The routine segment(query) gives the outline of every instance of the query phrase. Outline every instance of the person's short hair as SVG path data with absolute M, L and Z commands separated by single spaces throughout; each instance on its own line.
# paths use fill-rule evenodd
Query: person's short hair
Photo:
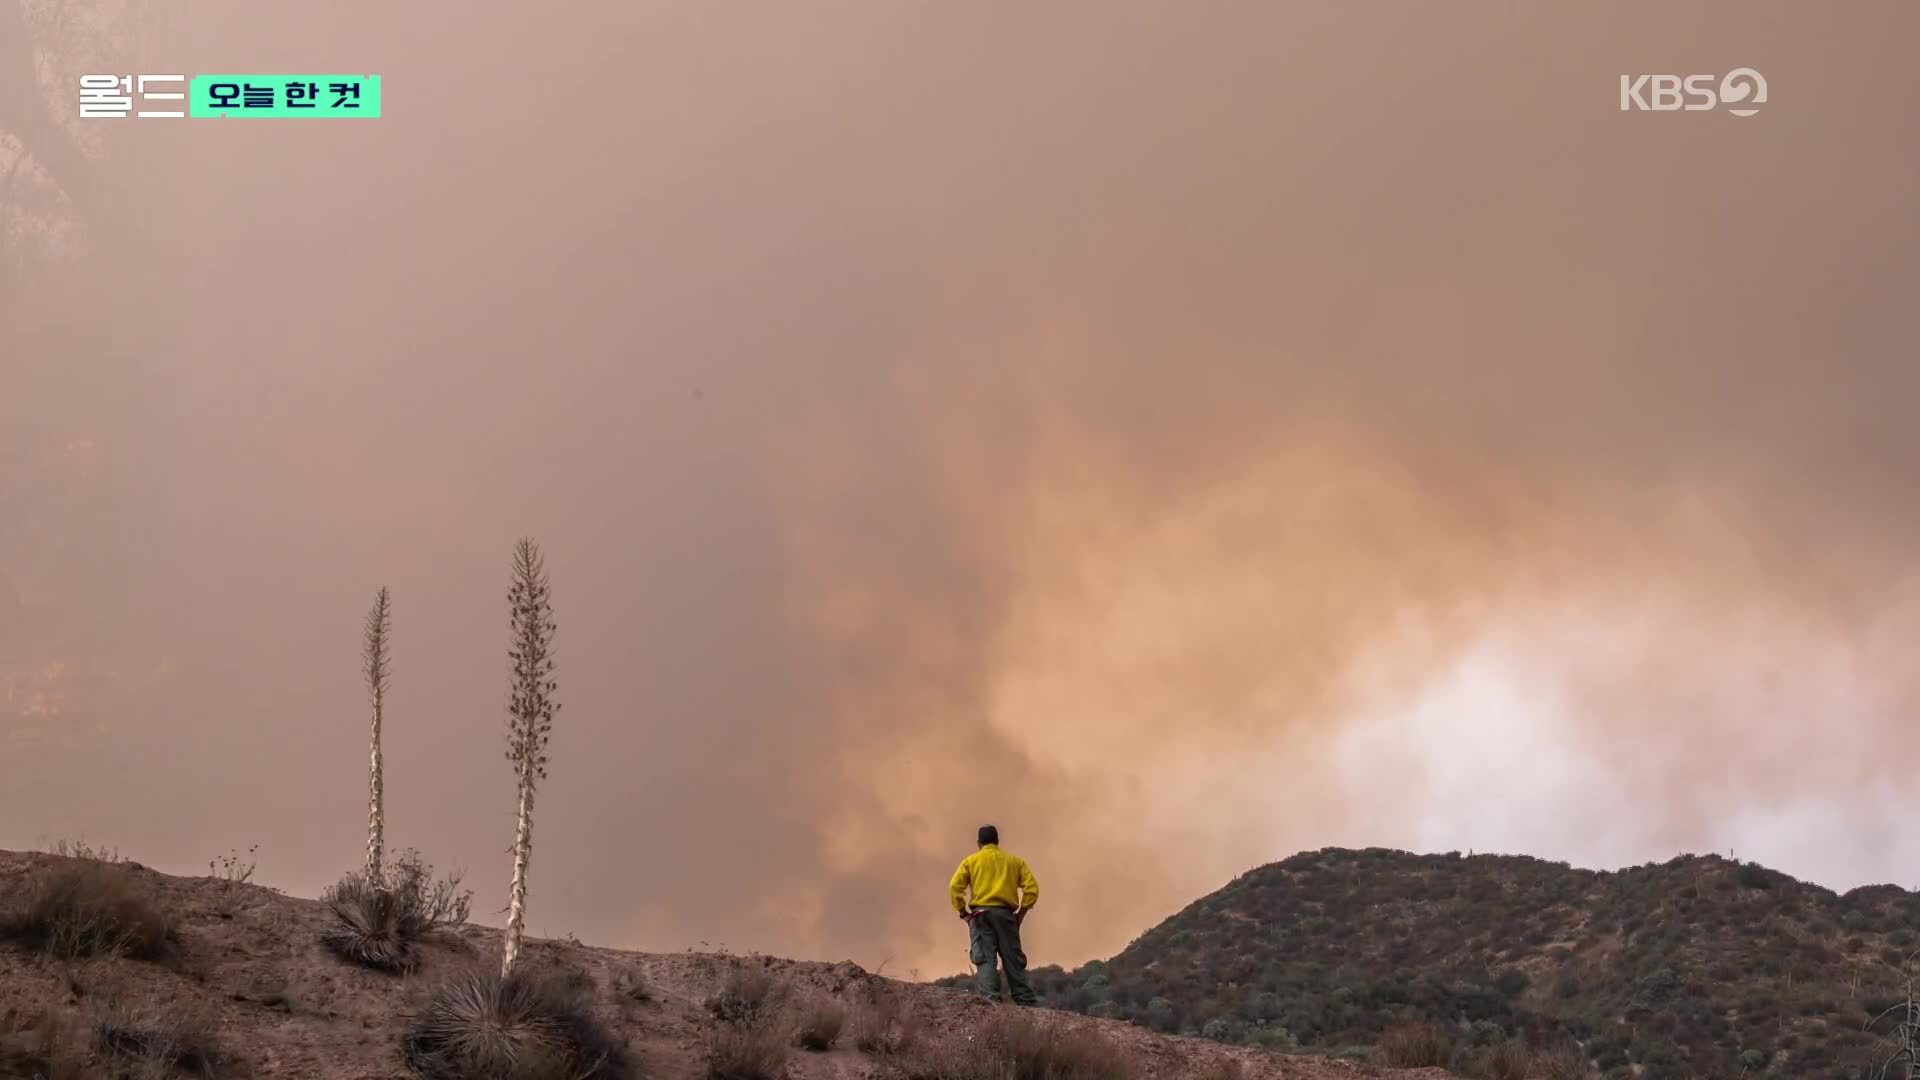
M 998 844 L 999 840 L 998 830 L 995 826 L 989 824 L 980 826 L 978 833 L 978 843 L 983 846 L 990 844 Z

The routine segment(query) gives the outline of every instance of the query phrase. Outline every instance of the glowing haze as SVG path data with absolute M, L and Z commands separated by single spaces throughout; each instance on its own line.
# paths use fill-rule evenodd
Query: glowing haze
M 1920 722 L 1920 211 L 1913 5 L 1612 7 L 1216 4 L 326 4 L 27 4 L 0 13 L 0 161 L 7 230 L 0 326 L 0 846 L 83 836 L 178 873 L 257 843 L 262 881 L 309 895 L 352 866 L 364 842 L 365 700 L 355 672 L 360 620 L 378 585 L 394 589 L 395 683 L 386 707 L 388 843 L 468 868 L 487 913 L 504 903 L 514 799 L 502 742 L 508 553 L 523 532 L 544 542 L 554 579 L 562 711 L 535 833 L 529 931 L 657 950 L 711 943 L 940 975 L 965 963 L 943 887 L 980 821 L 993 820 L 1046 884 L 1029 948 L 1041 963 L 1102 955 L 1248 866 L 1326 844 L 1519 851 L 1601 867 L 1727 849 L 1830 885 L 1913 881 L 1920 848 L 1895 818 Z M 72 78 L 90 71 L 378 71 L 387 115 L 376 122 L 76 121 Z M 1772 84 L 1761 114 L 1619 112 L 1621 72 L 1715 72 L 1751 65 Z

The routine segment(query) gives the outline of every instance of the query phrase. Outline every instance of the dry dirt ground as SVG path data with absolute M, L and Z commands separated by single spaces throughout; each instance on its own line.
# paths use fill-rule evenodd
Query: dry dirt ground
M 199 1010 L 228 1060 L 220 1075 L 328 1080 L 404 1080 L 409 1076 L 396 1051 L 407 1015 L 422 1004 L 436 980 L 463 965 L 497 964 L 500 930 L 466 926 L 426 950 L 420 970 L 404 976 L 384 975 L 343 963 L 316 943 L 327 917 L 324 905 L 252 885 L 166 875 L 125 863 L 176 920 L 180 955 L 162 964 L 114 958 L 67 962 L 16 944 L 0 945 L 0 1062 L 12 1060 L 52 1025 L 80 1034 L 105 1010 Z M 698 1079 L 706 1076 L 707 1041 L 720 1024 L 704 1004 L 736 965 L 761 965 L 789 986 L 794 1001 L 825 995 L 856 1009 L 876 995 L 896 994 L 929 1039 L 975 1039 L 996 1011 L 1010 1008 L 964 992 L 879 978 L 850 963 L 824 964 L 694 953 L 651 955 L 541 939 L 529 942 L 522 962 L 556 966 L 576 980 L 589 980 L 599 1017 L 630 1045 L 640 1077 Z M 1249 1080 L 1330 1080 L 1366 1077 L 1445 1078 L 1439 1070 L 1394 1071 L 1323 1059 L 1276 1056 L 1204 1041 L 1166 1037 L 1130 1025 L 1039 1011 L 1048 1023 L 1091 1028 L 1126 1048 L 1143 1077 L 1164 1080 L 1202 1076 L 1228 1058 L 1244 1060 Z M 901 1075 L 891 1063 L 863 1055 L 846 1040 L 826 1053 L 793 1052 L 788 1080 L 885 1080 Z M 18 902 L 33 875 L 66 861 L 57 856 L 0 851 L 0 911 Z M 81 1075 L 111 1077 L 121 1072 L 105 1055 Z M 645 1001 L 623 992 L 636 974 L 648 990 Z M 0 1076 L 23 1075 L 0 1063 Z

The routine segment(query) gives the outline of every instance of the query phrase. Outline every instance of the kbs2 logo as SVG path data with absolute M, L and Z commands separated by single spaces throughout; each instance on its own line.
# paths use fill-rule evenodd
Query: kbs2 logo
M 1723 104 L 1733 116 L 1750 117 L 1759 111 L 1756 107 L 1768 100 L 1768 86 L 1765 78 L 1754 68 L 1743 67 L 1732 70 L 1722 77 L 1706 74 L 1683 76 L 1667 74 L 1630 76 L 1620 75 L 1620 111 L 1707 111 Z

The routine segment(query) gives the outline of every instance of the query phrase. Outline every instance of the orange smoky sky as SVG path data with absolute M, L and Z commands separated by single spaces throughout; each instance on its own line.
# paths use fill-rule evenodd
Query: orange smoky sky
M 257 843 L 261 881 L 312 895 L 363 853 L 367 703 L 357 673 L 360 621 L 378 585 L 394 590 L 395 677 L 385 721 L 389 843 L 467 869 L 486 918 L 504 903 L 514 799 L 503 743 L 508 552 L 521 533 L 545 545 L 559 624 L 560 713 L 534 829 L 530 930 L 642 949 L 719 945 L 943 975 L 965 964 L 943 889 L 979 822 L 994 821 L 1046 885 L 1028 944 L 1039 963 L 1100 957 L 1247 867 L 1326 844 L 1515 851 L 1603 867 L 1718 849 L 1837 887 L 1912 879 L 1919 848 L 1896 817 L 1920 718 L 1920 202 L 1913 5 L 1127 4 L 64 4 L 0 0 L 0 846 L 83 837 L 176 873 Z M 377 71 L 386 115 L 362 122 L 77 120 L 78 73 Z M 1771 93 L 1760 114 L 1621 112 L 1621 73 L 1725 71 L 1761 70 Z

